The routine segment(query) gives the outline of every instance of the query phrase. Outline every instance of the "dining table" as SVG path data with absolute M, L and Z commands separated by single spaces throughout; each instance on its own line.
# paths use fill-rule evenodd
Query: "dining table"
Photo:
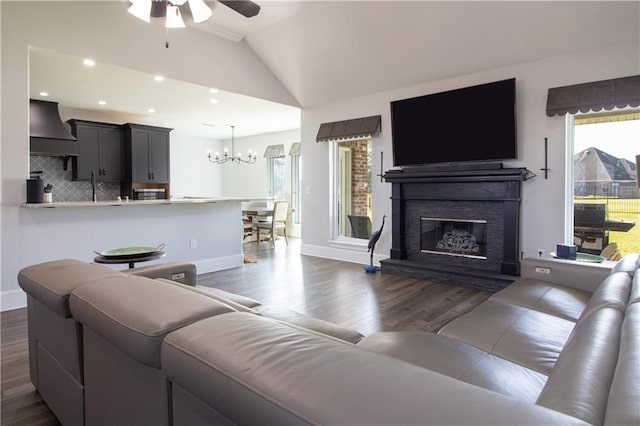
M 273 208 L 264 206 L 257 206 L 253 207 L 242 208 L 242 215 L 247 217 L 249 221 L 253 222 L 257 219 L 258 221 L 262 219 L 267 219 L 273 215 Z

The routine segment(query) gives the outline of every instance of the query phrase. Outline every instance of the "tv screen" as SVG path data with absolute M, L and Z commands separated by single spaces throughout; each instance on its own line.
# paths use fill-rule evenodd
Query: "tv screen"
M 516 159 L 516 127 L 515 78 L 391 102 L 392 141 L 394 166 L 414 166 L 434 163 L 475 161 L 484 162 L 511 159 Z

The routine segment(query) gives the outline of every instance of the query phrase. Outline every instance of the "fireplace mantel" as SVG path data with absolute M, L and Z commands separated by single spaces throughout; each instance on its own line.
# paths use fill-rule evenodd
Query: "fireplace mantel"
M 382 272 L 400 274 L 453 283 L 464 282 L 474 282 L 472 286 L 496 290 L 513 280 L 520 274 L 519 247 L 519 225 L 521 193 L 521 182 L 525 180 L 529 172 L 524 168 L 485 167 L 467 170 L 409 169 L 387 171 L 383 176 L 392 186 L 392 245 L 389 258 L 382 261 Z M 444 214 L 451 214 L 453 219 L 487 219 L 492 249 L 486 260 L 468 259 L 421 252 L 419 245 L 419 218 L 425 216 L 440 217 Z M 464 280 L 459 275 L 465 275 Z

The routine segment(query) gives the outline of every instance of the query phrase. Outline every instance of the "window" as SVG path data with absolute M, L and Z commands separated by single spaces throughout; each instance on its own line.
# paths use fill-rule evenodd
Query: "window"
M 613 113 L 578 115 L 569 119 L 569 126 L 573 134 L 573 160 L 570 165 L 573 177 L 570 181 L 572 197 L 571 204 L 574 219 L 572 232 L 574 244 L 578 246 L 578 251 L 593 254 L 602 254 L 614 260 L 626 254 L 640 251 L 640 191 L 638 187 L 636 157 L 640 152 L 640 111 L 623 111 Z
M 300 143 L 293 143 L 290 151 L 291 165 L 291 206 L 292 222 L 295 224 L 301 224 L 301 174 L 300 147 Z
M 287 200 L 286 195 L 285 163 L 285 157 L 272 157 L 267 159 L 267 172 L 268 192 L 268 196 L 276 200 Z
M 335 237 L 344 237 L 368 239 L 371 233 L 371 139 L 362 139 L 351 141 L 335 142 L 334 149 L 334 230 Z

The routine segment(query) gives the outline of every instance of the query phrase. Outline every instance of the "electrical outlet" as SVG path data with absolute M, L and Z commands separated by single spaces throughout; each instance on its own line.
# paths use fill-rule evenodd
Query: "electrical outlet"
M 186 275 L 185 274 L 184 272 L 180 273 L 176 273 L 171 275 L 171 280 L 176 281 L 182 279 L 184 279 Z
M 197 240 L 195 239 L 190 239 L 189 242 L 189 246 L 192 250 L 193 249 L 197 248 Z
M 549 268 L 536 267 L 535 270 L 536 273 L 549 274 L 551 273 L 551 269 Z
M 543 258 L 544 256 L 544 250 L 542 249 L 538 249 L 538 256 L 539 258 Z

